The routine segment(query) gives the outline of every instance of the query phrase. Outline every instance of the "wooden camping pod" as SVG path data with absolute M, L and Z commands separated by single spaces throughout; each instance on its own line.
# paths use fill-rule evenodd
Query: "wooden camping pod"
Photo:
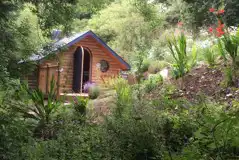
M 37 70 L 34 72 L 38 72 L 38 76 L 37 81 L 31 81 L 32 86 L 38 86 L 44 93 L 48 93 L 51 81 L 53 78 L 56 84 L 58 94 L 69 93 L 75 93 L 73 87 L 74 89 L 74 74 L 81 73 L 79 83 L 81 83 L 80 93 L 84 92 L 83 90 L 83 86 L 86 81 L 90 81 L 99 84 L 104 83 L 104 78 L 109 77 L 114 77 L 118 76 L 121 70 L 128 70 L 129 66 L 125 61 L 123 64 L 121 59 L 119 60 L 119 55 L 112 54 L 112 50 L 98 39 L 92 31 L 88 31 L 85 36 L 73 44 L 69 46 L 68 50 L 65 51 L 56 55 L 58 60 L 52 59 L 54 60 L 47 60 L 43 59 L 41 60 Z M 97 65 L 103 60 L 108 62 L 109 67 L 106 72 L 102 72 Z M 81 50 L 81 60 L 75 62 L 75 58 L 76 50 L 80 48 Z M 81 72 L 74 72 L 74 65 L 78 62 L 81 66 Z M 88 59 L 86 60 L 87 55 L 88 53 Z M 88 70 L 84 70 L 85 67 Z

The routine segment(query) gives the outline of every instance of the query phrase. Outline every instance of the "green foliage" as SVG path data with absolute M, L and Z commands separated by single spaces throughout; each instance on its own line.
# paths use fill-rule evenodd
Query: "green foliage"
M 67 159 L 76 160 L 83 159 L 81 160 L 96 159 L 102 159 L 107 158 L 103 149 L 105 148 L 103 144 L 105 139 L 103 138 L 104 134 L 102 134 L 100 128 L 95 126 L 86 126 L 79 124 L 75 123 L 71 120 L 69 121 L 64 121 L 64 127 L 59 131 L 57 139 L 47 140 L 49 141 L 44 141 L 40 140 L 31 142 L 31 144 L 23 146 L 21 150 L 22 152 L 22 159 L 28 160 L 37 159 L 35 160 L 48 159 Z
M 126 80 L 119 76 L 120 77 L 114 78 L 112 78 L 104 79 L 104 87 L 109 88 L 107 89 L 112 89 L 116 90 L 117 86 L 120 85 L 124 85 L 122 84 L 127 85 L 128 85 L 128 84 L 127 80 Z
M 89 98 L 92 99 L 96 99 L 100 94 L 100 90 L 99 86 L 95 85 L 89 88 L 89 90 L 88 95 L 89 93 Z
M 184 34 L 181 34 L 177 40 L 174 36 L 173 39 L 168 39 L 168 46 L 173 57 L 175 61 L 174 68 L 174 76 L 177 78 L 184 76 L 188 71 L 188 61 L 187 50 L 186 52 L 187 47 L 186 38 Z
M 210 67 L 214 67 L 214 66 L 216 63 L 216 55 L 214 51 L 208 48 L 206 48 L 206 50 L 205 48 L 203 52 L 205 52 L 203 54 L 205 59 L 209 65 Z
M 194 137 L 191 141 L 191 145 L 187 146 L 187 150 L 191 150 L 194 156 L 206 159 L 238 159 L 238 141 L 236 137 L 238 136 L 239 132 L 237 125 L 238 125 L 238 120 L 236 120 L 238 116 L 238 106 L 234 105 L 229 109 L 225 111 L 225 109 L 223 106 L 207 103 L 199 105 L 196 114 L 196 122 L 198 125 L 198 130 L 194 133 Z
M 156 74 L 157 73 L 163 69 L 170 66 L 170 65 L 168 62 L 164 61 L 153 61 L 151 62 L 150 63 L 150 64 L 148 68 L 148 72 L 152 74 Z
M 229 68 L 226 68 L 224 73 L 225 77 L 225 78 L 224 82 L 227 87 L 232 86 L 234 83 L 234 78 L 233 74 L 234 76 L 233 72 L 234 72 L 232 68 L 231 67 L 227 67 Z
M 224 45 L 225 49 L 230 56 L 232 60 L 233 64 L 233 65 L 238 66 L 239 66 L 238 57 L 239 40 L 239 35 L 233 35 L 225 34 L 222 39 L 222 41 Z
M 25 85 L 22 86 L 23 91 L 25 91 L 29 97 L 32 102 L 32 105 L 31 103 L 26 107 L 22 108 L 22 106 L 20 106 L 13 109 L 23 114 L 23 117 L 32 119 L 37 121 L 37 126 L 35 130 L 36 137 L 37 136 L 38 136 L 42 138 L 50 138 L 47 136 L 51 136 L 53 135 L 48 135 L 47 130 L 48 125 L 52 122 L 52 115 L 61 104 L 60 102 L 56 100 L 56 93 L 55 82 L 52 78 L 50 85 L 50 89 L 47 95 L 47 100 L 45 100 L 45 95 L 40 89 L 32 90 Z
M 218 49 L 221 56 L 224 60 L 225 62 L 227 60 L 225 51 L 224 50 L 222 42 L 219 38 L 218 40 Z
M 149 93 L 154 89 L 156 89 L 159 85 L 163 83 L 163 77 L 161 75 L 157 74 L 155 75 L 150 75 L 148 79 L 145 81 L 144 82 L 145 89 L 147 93 Z
M 18 62 L 23 59 L 27 57 L 35 51 L 36 51 L 41 44 L 38 44 L 39 40 L 40 39 L 35 37 L 41 37 L 42 34 L 37 29 L 41 29 L 44 35 L 49 35 L 53 28 L 57 27 L 61 27 L 67 32 L 69 29 L 69 22 L 73 19 L 74 11 L 73 5 L 77 1 L 73 0 L 66 0 L 59 2 L 58 0 L 54 0 L 48 1 L 49 0 L 37 1 L 26 0 L 20 1 L 19 0 L 13 1 L 3 0 L 0 3 L 1 12 L 0 10 L 0 33 L 3 40 L 0 43 L 1 64 L 0 67 L 0 81 L 4 81 L 8 77 L 17 77 L 20 75 L 16 75 L 17 70 L 19 69 Z M 24 14 L 30 15 L 28 16 Z M 33 28 L 37 26 L 37 28 Z M 29 8 L 31 11 L 30 13 Z M 35 18 L 34 13 L 36 16 Z M 31 5 L 28 4 L 31 3 Z
M 82 115 L 85 115 L 86 113 L 86 108 L 89 100 L 87 99 L 89 98 L 85 98 L 78 96 L 80 97 L 75 97 L 75 99 L 74 104 L 73 104 L 76 111 Z
M 141 12 L 140 8 L 148 4 L 143 2 L 142 6 L 140 1 L 137 7 L 134 1 L 121 0 L 123 1 L 116 1 L 107 6 L 106 8 L 100 11 L 90 19 L 88 25 L 85 29 L 90 29 L 96 32 L 104 41 L 109 43 L 110 46 L 114 49 L 123 57 L 127 60 L 134 62 L 134 57 L 141 51 L 146 49 L 149 50 L 152 46 L 152 42 L 154 38 L 158 38 L 158 35 L 161 35 L 157 29 L 162 27 L 163 22 L 164 18 L 160 15 L 157 15 L 157 19 L 151 18 L 145 18 Z M 150 9 L 155 7 L 149 6 Z M 154 33 L 157 31 L 157 34 Z
M 40 140 L 32 137 L 27 126 L 29 122 L 22 119 L 20 114 L 10 116 L 9 112 L 2 113 L 4 121 L 0 122 L 2 127 L 1 138 L 1 144 L 13 144 L 8 146 L 1 145 L 0 152 L 5 153 L 3 159 L 46 159 L 131 159 L 212 159 L 236 159 L 238 155 L 238 142 L 237 138 L 239 133 L 238 122 L 238 103 L 232 103 L 231 108 L 203 100 L 197 103 L 191 103 L 184 99 L 170 99 L 172 89 L 166 87 L 159 90 L 159 96 L 153 101 L 143 98 L 143 94 L 139 99 L 134 94 L 134 87 L 126 85 L 124 81 L 120 81 L 116 86 L 116 107 L 111 110 L 111 114 L 106 116 L 105 119 L 98 124 L 93 124 L 86 121 L 83 124 L 78 114 L 73 114 L 74 110 L 70 113 L 64 109 L 70 110 L 74 108 L 65 107 L 57 116 L 53 116 L 52 128 L 57 128 L 57 133 L 55 139 Z M 81 100 L 83 105 L 86 103 Z
M 9 111 L 11 110 L 5 110 L 5 105 L 4 107 L 1 103 L 0 114 L 1 114 L 0 119 L 0 147 L 0 159 L 5 160 L 18 159 L 20 155 L 20 148 L 25 145 L 25 144 L 31 137 L 32 136 L 28 126 L 24 121 L 23 119 L 19 119 L 19 116 L 16 114 Z
M 195 159 L 238 159 L 239 153 L 238 148 L 239 144 L 238 139 L 239 134 L 238 121 L 238 103 L 236 99 L 226 106 L 208 101 L 199 101 L 189 102 L 183 98 L 175 98 L 175 87 L 163 84 L 162 76 L 156 74 L 143 81 L 143 73 L 147 70 L 152 73 L 156 73 L 170 64 L 173 56 L 175 78 L 183 77 L 196 63 L 197 53 L 196 45 L 188 47 L 186 36 L 190 32 L 186 30 L 184 35 L 165 41 L 166 32 L 172 32 L 175 25 L 180 21 L 191 31 L 196 35 L 202 26 L 209 24 L 211 18 L 207 12 L 210 7 L 220 7 L 221 2 L 202 0 L 179 0 L 175 1 L 161 0 L 150 1 L 144 0 L 135 0 L 131 1 L 125 0 L 116 1 L 110 0 L 72 0 L 12 1 L 2 0 L 0 4 L 0 34 L 3 38 L 0 44 L 0 116 L 0 159 L 6 160 L 15 159 L 31 160 L 36 159 L 70 159 L 74 160 L 83 159 L 125 159 L 129 160 L 158 159 L 178 159 L 182 160 Z M 8 77 L 18 78 L 19 60 L 26 58 L 48 40 L 46 37 L 52 29 L 59 28 L 67 34 L 72 27 L 77 31 L 88 29 L 94 30 L 104 40 L 132 64 L 138 83 L 132 86 L 128 85 L 126 80 L 120 78 L 106 80 L 107 88 L 116 89 L 115 106 L 110 108 L 110 114 L 100 117 L 100 120 L 92 120 L 85 111 L 88 99 L 75 99 L 74 105 L 64 106 L 56 99 L 55 83 L 51 81 L 51 88 L 47 96 L 39 90 L 30 90 L 26 85 L 19 89 L 19 82 Z M 234 64 L 237 64 L 238 52 L 238 36 L 229 36 L 218 40 L 218 51 L 225 60 L 229 54 Z M 224 1 L 226 12 L 224 17 L 228 25 L 237 25 L 237 9 L 237 1 L 233 0 Z M 235 68 L 229 68 L 225 74 L 227 86 L 236 82 Z M 215 65 L 216 50 L 205 50 L 204 57 L 211 66 Z M 99 87 L 89 89 L 89 95 L 93 100 L 99 96 Z M 169 57 L 166 47 L 167 43 L 170 50 L 171 57 Z M 149 94 L 154 89 L 158 92 Z M 74 24 L 70 23 L 76 18 Z
M 148 69 L 150 65 L 150 64 L 149 60 L 144 60 L 142 65 L 141 70 L 140 72 L 143 73 L 147 71 L 148 71 Z

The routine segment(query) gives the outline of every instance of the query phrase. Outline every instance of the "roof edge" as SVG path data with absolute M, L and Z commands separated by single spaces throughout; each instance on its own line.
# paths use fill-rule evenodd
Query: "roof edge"
M 123 64 L 125 65 L 127 69 L 125 70 L 130 70 L 131 68 L 131 66 L 121 57 L 114 51 L 102 40 L 92 31 L 90 30 L 86 32 L 82 35 L 78 37 L 72 41 L 67 44 L 65 44 L 69 47 L 70 47 L 76 43 L 79 42 L 79 41 L 87 36 L 91 36 L 97 40 L 97 42 L 104 46 L 107 50 L 109 50 L 111 54 Z

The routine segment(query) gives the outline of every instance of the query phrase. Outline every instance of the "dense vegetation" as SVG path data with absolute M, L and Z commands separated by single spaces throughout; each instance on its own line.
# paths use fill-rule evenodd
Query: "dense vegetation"
M 7 160 L 33 160 L 44 159 L 48 160 L 67 159 L 73 160 L 78 159 L 158 159 L 169 160 L 212 159 L 216 160 L 239 159 L 239 32 L 239 4 L 237 0 L 115 0 L 11 0 L 1 0 L 0 5 L 0 33 L 1 37 L 0 48 L 0 159 Z M 90 99 L 76 98 L 71 104 L 65 105 L 64 101 L 56 99 L 55 82 L 51 81 L 51 88 L 46 102 L 43 93 L 39 90 L 32 90 L 20 80 L 21 76 L 34 68 L 31 63 L 23 64 L 19 61 L 27 60 L 32 53 L 36 53 L 40 48 L 46 48 L 55 41 L 51 39 L 51 33 L 53 29 L 60 29 L 62 37 L 77 32 L 92 30 L 111 46 L 118 53 L 131 64 L 132 68 L 130 74 L 134 76 L 136 83 L 129 85 L 127 81 L 121 78 L 110 79 L 103 87 L 114 91 L 113 101 L 109 107 L 109 113 L 102 115 L 98 115 L 95 110 L 95 101 L 99 100 L 100 86 L 91 85 L 89 89 Z M 206 92 L 188 93 L 187 88 L 193 74 L 197 74 L 195 67 L 200 69 L 201 65 L 209 70 L 222 73 L 222 80 L 218 85 L 219 91 L 212 94 Z M 210 84 L 203 84 L 204 89 L 213 84 L 218 80 L 213 76 Z M 169 75 L 165 77 L 158 73 L 165 69 L 169 70 Z M 206 77 L 211 71 L 199 76 Z M 201 85 L 195 84 L 195 88 Z

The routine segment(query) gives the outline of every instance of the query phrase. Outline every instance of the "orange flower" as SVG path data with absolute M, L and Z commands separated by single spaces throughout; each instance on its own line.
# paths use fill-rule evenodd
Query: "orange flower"
M 224 24 L 219 23 L 218 27 L 216 29 L 217 33 L 217 37 L 220 37 L 225 34 L 224 30 L 223 27 L 224 29 Z M 221 22 L 221 21 L 220 20 L 220 22 Z

